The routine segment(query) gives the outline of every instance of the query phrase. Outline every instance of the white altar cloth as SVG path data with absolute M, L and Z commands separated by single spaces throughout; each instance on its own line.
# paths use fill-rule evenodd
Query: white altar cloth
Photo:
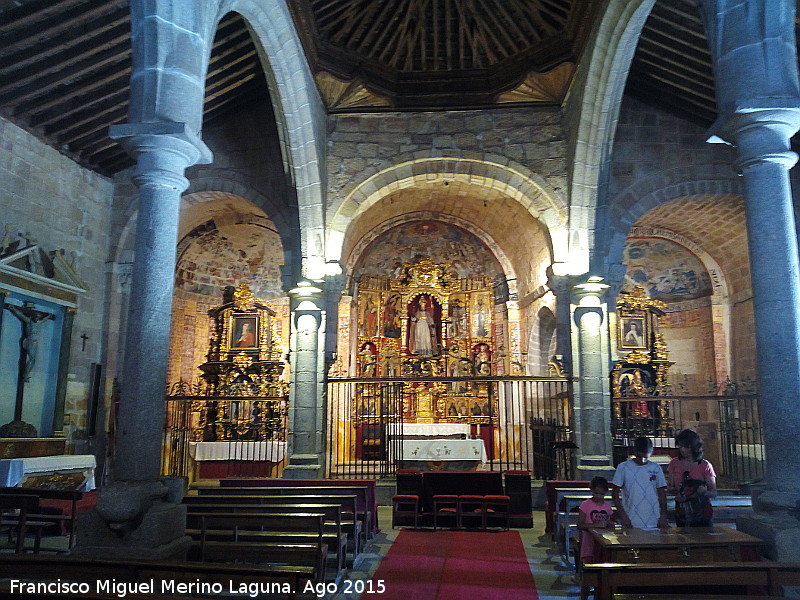
M 96 460 L 94 455 L 87 454 L 85 455 L 64 455 L 8 459 L 0 460 L 0 482 L 7 487 L 17 486 L 25 476 L 57 472 L 82 471 L 86 479 L 82 492 L 95 489 L 95 476 Z
M 403 423 L 397 425 L 396 434 L 406 436 L 428 436 L 433 437 L 457 434 L 462 434 L 466 436 L 470 435 L 470 425 L 467 423 Z
M 464 460 L 479 461 L 484 464 L 488 461 L 483 439 L 467 439 L 463 440 L 453 439 L 424 439 L 420 440 L 402 440 L 401 444 L 402 450 L 402 460 L 411 461 L 451 461 Z M 394 459 L 391 455 L 396 444 L 390 444 L 390 460 Z
M 226 441 L 224 442 L 191 442 L 189 447 L 190 455 L 195 461 L 230 460 L 258 461 L 281 462 L 286 456 L 286 442 L 276 441 L 249 442 L 243 441 Z

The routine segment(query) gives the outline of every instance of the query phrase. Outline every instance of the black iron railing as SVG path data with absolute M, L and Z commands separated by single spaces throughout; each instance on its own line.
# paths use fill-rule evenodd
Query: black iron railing
M 485 378 L 368 378 L 329 379 L 327 389 L 327 476 L 343 478 L 380 478 L 393 476 L 397 468 L 413 466 L 421 457 L 409 455 L 408 440 L 438 438 L 444 441 L 441 448 L 447 453 L 446 440 L 453 437 L 467 437 L 483 441 L 485 454 L 480 468 L 487 470 L 529 470 L 538 478 L 569 477 L 572 467 L 569 453 L 572 431 L 572 412 L 567 379 L 560 378 L 525 377 L 489 377 Z M 436 468 L 449 468 L 450 461 L 428 460 Z M 424 435 L 426 425 L 433 434 Z

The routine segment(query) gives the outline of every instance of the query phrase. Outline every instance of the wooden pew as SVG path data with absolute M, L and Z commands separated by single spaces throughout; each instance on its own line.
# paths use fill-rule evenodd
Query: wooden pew
M 324 513 L 263 513 L 259 514 L 239 513 L 196 513 L 187 517 L 187 533 L 194 539 L 190 556 L 196 556 L 201 561 L 252 562 L 273 564 L 315 566 L 318 582 L 325 581 L 328 547 L 324 541 Z M 337 580 L 342 576 L 341 570 L 332 575 Z M 199 533 L 192 534 L 195 530 L 193 524 L 199 524 Z
M 322 479 L 318 478 L 304 479 L 293 479 L 289 480 L 279 479 L 244 478 L 222 479 L 219 483 L 220 487 L 269 487 L 273 486 L 282 487 L 286 485 L 297 487 L 317 487 L 330 485 L 343 486 L 352 486 L 361 488 L 365 490 L 365 504 L 362 508 L 372 517 L 365 535 L 370 539 L 379 531 L 377 517 L 377 481 L 373 479 Z
M 40 508 L 46 506 L 48 501 L 67 501 L 71 503 L 71 508 L 67 514 L 44 514 L 43 511 L 38 511 L 34 518 L 39 521 L 47 521 L 51 525 L 63 521 L 69 522 L 70 530 L 69 548 L 73 547 L 75 537 L 75 523 L 77 515 L 77 504 L 84 497 L 84 492 L 72 490 L 60 490 L 45 488 L 7 487 L 0 487 L 0 493 L 7 495 L 32 495 L 36 496 L 38 500 L 37 505 Z
M 341 496 L 356 496 L 356 506 L 354 510 L 356 520 L 360 523 L 361 537 L 358 547 L 362 547 L 370 536 L 368 532 L 372 530 L 372 524 L 376 517 L 369 509 L 369 502 L 368 489 L 363 486 L 353 486 L 349 485 L 337 486 L 328 485 L 318 486 L 275 486 L 264 487 L 211 487 L 195 486 L 199 496 L 236 496 L 240 497 L 249 496 L 303 496 L 307 502 L 328 503 Z
M 197 514 L 230 513 L 238 513 L 251 515 L 272 514 L 297 514 L 320 513 L 324 515 L 323 541 L 329 546 L 328 559 L 338 564 L 338 571 L 343 571 L 348 562 L 348 550 L 350 537 L 342 523 L 342 517 L 341 504 L 254 504 L 250 503 L 238 504 L 214 502 L 201 504 L 187 504 L 187 534 L 193 537 L 200 534 L 200 530 L 194 527 Z M 293 538 L 303 538 L 299 533 L 283 536 Z M 260 532 L 260 539 L 267 539 L 265 532 Z M 353 555 L 353 562 L 357 556 Z
M 341 506 L 341 514 L 342 530 L 348 534 L 348 549 L 356 558 L 366 542 L 364 520 L 359 518 L 359 514 L 357 510 L 358 500 L 357 496 L 351 495 L 329 495 L 321 496 L 317 494 L 297 495 L 266 495 L 258 494 L 236 495 L 221 495 L 206 494 L 199 496 L 184 496 L 183 503 L 190 507 L 206 504 L 224 505 L 247 504 L 264 506 L 292 504 L 337 504 Z
M 224 505 L 247 504 L 266 506 L 275 505 L 298 504 L 338 504 L 341 508 L 342 528 L 354 543 L 353 552 L 357 555 L 360 551 L 361 546 L 360 541 L 364 539 L 363 524 L 358 518 L 357 505 L 357 497 L 353 495 L 325 495 L 324 500 L 318 495 L 262 495 L 258 494 L 238 495 L 224 495 L 218 496 L 210 494 L 200 496 L 186 495 L 182 502 L 192 510 L 194 506 L 211 504 L 217 506 Z
M 293 598 L 302 591 L 306 583 L 315 581 L 315 570 L 309 566 L 228 564 L 178 561 L 150 561 L 114 558 L 110 559 L 66 555 L 50 556 L 0 553 L 0 579 L 45 582 L 84 582 L 89 584 L 90 594 L 64 592 L 24 595 L 19 590 L 12 592 L 8 580 L 0 590 L 0 599 L 17 600 L 24 598 L 39 598 L 43 600 L 100 599 L 120 598 L 119 594 L 109 593 L 97 587 L 97 581 L 112 581 L 134 583 L 148 583 L 153 580 L 155 589 L 126 594 L 125 598 L 156 600 L 181 600 L 198 597 L 197 589 L 180 589 L 180 585 L 219 586 L 223 593 L 213 596 L 222 596 L 229 592 L 231 582 L 236 586 L 263 586 L 275 593 L 268 593 L 270 598 Z
M 765 595 L 782 596 L 782 586 L 800 586 L 800 563 L 747 562 L 688 564 L 642 564 L 600 563 L 584 565 L 582 584 L 584 591 L 592 586 L 595 590 L 594 600 L 613 600 L 615 594 L 622 593 L 625 588 L 636 588 L 636 595 L 646 594 L 647 587 L 663 595 L 671 588 L 676 590 L 676 600 L 686 597 L 680 588 L 691 588 L 691 593 L 725 594 L 731 596 L 745 595 L 755 588 L 763 589 Z

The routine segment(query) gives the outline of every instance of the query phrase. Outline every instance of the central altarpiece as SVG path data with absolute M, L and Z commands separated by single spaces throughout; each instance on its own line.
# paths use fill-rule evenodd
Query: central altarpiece
M 358 386 L 354 401 L 354 413 L 361 422 L 371 422 L 380 416 L 398 418 L 407 423 L 439 423 L 456 422 L 489 425 L 497 413 L 496 401 L 487 381 L 469 379 L 494 376 L 497 351 L 494 340 L 494 293 L 492 280 L 486 276 L 457 277 L 454 267 L 447 263 L 433 263 L 429 257 L 416 262 L 404 264 L 391 276 L 363 276 L 358 285 L 357 303 L 356 374 L 361 379 L 403 379 L 392 387 L 401 400 L 398 407 L 386 406 L 386 387 L 367 384 Z

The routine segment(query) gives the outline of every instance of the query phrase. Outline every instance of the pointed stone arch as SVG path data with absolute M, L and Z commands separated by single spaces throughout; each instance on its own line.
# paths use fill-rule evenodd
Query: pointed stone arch
M 303 274 L 316 279 L 324 274 L 325 239 L 324 200 L 325 127 L 326 113 L 286 3 L 276 0 L 223 0 L 219 4 L 218 19 L 231 10 L 241 14 L 251 28 L 263 64 L 281 140 L 286 170 L 296 189 L 299 215 L 301 244 L 303 259 Z
M 574 123 L 572 134 L 573 143 L 568 150 L 568 163 L 571 167 L 569 186 L 570 207 L 568 229 L 568 269 L 570 274 L 577 275 L 588 272 L 591 266 L 591 257 L 596 251 L 596 227 L 600 189 L 607 170 L 628 71 L 643 27 L 656 0 L 610 0 L 600 21 L 589 42 L 585 53 L 586 59 L 581 62 L 565 106 L 566 124 Z

